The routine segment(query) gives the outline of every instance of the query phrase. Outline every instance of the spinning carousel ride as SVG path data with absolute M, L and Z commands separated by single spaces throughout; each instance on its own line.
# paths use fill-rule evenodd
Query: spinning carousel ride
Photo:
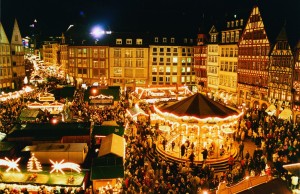
M 151 115 L 151 122 L 156 124 L 158 126 L 159 135 L 158 140 L 161 144 L 162 151 L 167 155 L 181 159 L 187 159 L 192 152 L 195 156 L 195 161 L 203 161 L 202 150 L 207 149 L 208 151 L 208 159 L 216 159 L 228 156 L 232 153 L 233 147 L 233 134 L 237 129 L 238 125 L 238 121 L 243 114 L 244 113 L 230 108 L 219 103 L 200 93 L 195 94 L 177 102 L 167 102 L 159 105 L 155 105 L 154 108 L 155 113 Z M 181 149 L 185 146 L 185 150 Z

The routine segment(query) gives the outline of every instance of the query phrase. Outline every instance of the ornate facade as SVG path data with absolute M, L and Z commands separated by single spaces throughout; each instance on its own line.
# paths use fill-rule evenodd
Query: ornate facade
M 268 105 L 268 69 L 270 46 L 270 42 L 266 33 L 264 24 L 258 7 L 256 5 L 253 9 L 247 22 L 239 43 L 238 60 L 238 104 L 244 104 L 248 107 L 261 108 L 266 108 Z

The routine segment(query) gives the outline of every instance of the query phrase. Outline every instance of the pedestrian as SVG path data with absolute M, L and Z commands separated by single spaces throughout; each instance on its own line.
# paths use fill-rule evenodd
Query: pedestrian
M 239 155 L 237 156 L 241 157 L 242 160 L 244 156 L 243 157 L 244 144 L 242 140 L 239 145 Z
M 230 171 L 234 168 L 233 167 L 235 161 L 233 160 L 235 160 L 233 156 L 234 155 L 230 155 L 229 159 L 228 160 L 229 169 Z
M 208 152 L 206 148 L 203 148 L 202 154 L 203 156 L 203 161 L 205 162 L 207 158 L 208 154 Z

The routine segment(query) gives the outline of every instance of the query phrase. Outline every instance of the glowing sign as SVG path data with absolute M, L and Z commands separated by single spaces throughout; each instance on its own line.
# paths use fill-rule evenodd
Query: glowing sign
M 14 159 L 10 160 L 6 157 L 4 158 L 6 159 L 0 159 L 0 166 L 7 166 L 10 168 L 7 168 L 6 172 L 9 172 L 11 169 L 16 170 L 19 172 L 20 172 L 20 169 L 18 168 L 19 164 L 18 163 L 21 158 L 18 158 L 15 162 Z
M 50 161 L 52 164 L 53 169 L 49 172 L 51 173 L 55 171 L 55 172 L 59 172 L 58 171 L 62 173 L 63 175 L 64 173 L 63 169 L 66 169 L 67 168 L 75 171 L 79 173 L 81 170 L 79 165 L 71 162 L 65 162 L 65 164 L 63 159 L 62 161 L 58 163 L 57 161 L 55 162 L 53 162 L 50 158 Z

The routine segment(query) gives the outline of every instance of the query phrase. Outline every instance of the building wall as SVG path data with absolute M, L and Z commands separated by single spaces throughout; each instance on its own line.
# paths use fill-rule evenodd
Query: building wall
M 267 88 L 268 78 L 268 69 L 267 69 L 269 62 L 270 43 L 268 38 L 266 34 L 265 27 L 258 7 L 254 7 L 251 13 L 247 22 L 239 43 L 238 66 L 238 103 L 240 104 L 245 103 L 247 107 L 253 107 L 257 108 L 266 107 L 268 104 L 267 94 L 268 90 Z
M 12 79 L 12 71 L 11 58 L 11 54 L 10 45 L 3 27 L 1 22 L 0 24 L 0 89 L 1 91 L 12 88 L 11 87 Z

